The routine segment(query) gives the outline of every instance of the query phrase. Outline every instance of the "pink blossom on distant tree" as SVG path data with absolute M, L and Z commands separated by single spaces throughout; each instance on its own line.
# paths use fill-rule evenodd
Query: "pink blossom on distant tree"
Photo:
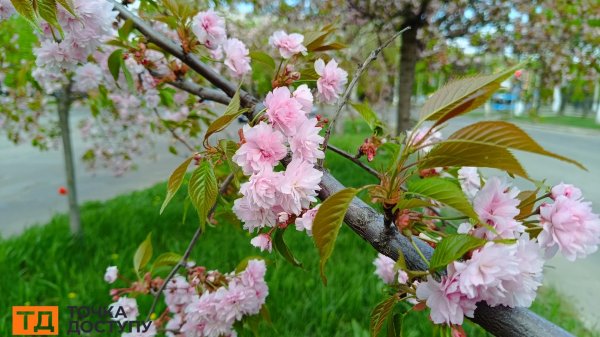
M 73 77 L 73 82 L 74 90 L 81 92 L 86 92 L 97 88 L 102 81 L 103 77 L 103 73 L 101 68 L 97 65 L 92 63 L 87 63 L 82 66 L 80 66 L 75 69 L 75 73 Z

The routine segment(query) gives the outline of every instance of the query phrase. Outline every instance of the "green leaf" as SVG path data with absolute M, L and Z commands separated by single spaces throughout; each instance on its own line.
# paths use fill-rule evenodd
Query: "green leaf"
M 73 8 L 73 5 L 71 0 L 57 0 L 55 1 L 59 4 L 72 15 L 76 17 L 77 16 Z
M 190 179 L 188 189 L 190 199 L 197 211 L 200 219 L 200 226 L 204 227 L 207 218 L 211 208 L 215 205 L 217 199 L 218 191 L 217 181 L 211 164 L 209 161 L 205 160 L 200 163 L 198 168 L 194 171 Z
M 384 125 L 378 117 L 375 111 L 374 112 L 367 102 L 362 103 L 350 103 L 352 106 L 361 116 L 369 126 L 374 133 L 378 134 L 382 134 Z
M 111 53 L 111 54 L 108 58 L 108 62 L 107 60 L 109 70 L 115 81 L 116 82 L 118 81 L 120 70 L 122 64 L 123 56 L 123 51 L 122 49 L 118 49 Z
M 313 52 L 319 52 L 333 50 L 339 50 L 347 48 L 347 47 L 345 44 L 337 42 L 331 42 L 333 43 L 326 44 L 312 49 Z
M 537 195 L 538 190 L 533 190 L 531 191 L 522 191 L 517 195 L 517 199 L 521 201 L 518 206 L 519 211 L 520 210 L 519 214 L 514 218 L 518 220 L 522 220 L 532 213 L 535 202 Z
M 153 252 L 152 244 L 151 239 L 151 233 L 149 233 L 145 240 L 139 245 L 136 251 L 133 259 L 134 269 L 138 275 L 140 270 L 149 262 L 152 256 Z
M 452 142 L 443 142 L 433 147 L 434 148 L 419 162 L 419 168 L 423 169 L 427 168 L 453 166 L 463 166 L 482 167 L 497 168 L 512 174 L 528 178 L 527 173 L 511 152 L 505 148 L 494 145 L 482 143 L 474 143 L 466 142 L 462 143 Z
M 296 267 L 302 268 L 302 263 L 295 258 L 289 248 L 285 242 L 283 237 L 285 232 L 284 230 L 277 230 L 274 235 L 272 244 L 274 249 L 291 264 Z
M 275 60 L 269 55 L 263 52 L 259 51 L 253 51 L 249 53 L 252 60 L 263 64 L 267 66 L 271 70 L 275 70 L 276 66 Z
M 232 98 L 223 115 L 211 123 L 208 128 L 204 137 L 204 147 L 209 148 L 208 139 L 211 135 L 224 129 L 244 111 L 240 109 L 240 102 L 239 91 L 237 91 Z
M 171 252 L 166 252 L 157 257 L 152 266 L 153 270 L 160 267 L 167 266 L 171 267 L 176 265 L 181 260 L 182 256 L 178 254 Z
M 465 234 L 451 234 L 441 240 L 434 251 L 430 261 L 430 269 L 433 271 L 440 269 L 444 267 L 451 262 L 459 259 L 468 252 L 476 248 L 483 246 L 488 241 Z
M 420 115 L 426 120 L 435 120 L 434 127 L 450 119 L 470 111 L 485 103 L 500 86 L 502 82 L 514 74 L 516 70 L 523 68 L 527 64 L 525 62 L 507 69 L 497 74 L 471 77 L 453 81 L 447 84 L 431 96 L 425 103 L 421 109 Z
M 31 24 L 38 28 L 38 21 L 36 13 L 34 7 L 34 0 L 11 0 L 11 2 L 16 11 Z
M 438 178 L 434 177 L 413 181 L 408 184 L 408 190 L 406 194 L 416 195 L 420 197 L 433 199 L 443 203 L 459 211 L 473 219 L 478 219 L 478 216 L 473 209 L 471 204 L 458 185 L 446 179 Z
M 395 293 L 394 295 L 386 299 L 378 304 L 373 310 L 371 314 L 369 329 L 370 333 L 372 337 L 377 337 L 383 325 L 387 318 L 391 316 L 394 307 L 399 301 L 398 297 Z
M 324 272 L 325 264 L 332 254 L 338 233 L 343 222 L 344 216 L 352 200 L 359 191 L 354 188 L 346 188 L 332 195 L 323 202 L 318 210 L 313 223 L 313 238 L 319 252 L 320 258 L 320 271 L 322 280 L 325 285 L 328 283 Z
M 129 19 L 127 19 L 120 29 L 119 28 L 118 33 L 119 37 L 123 40 L 127 40 L 128 37 L 133 30 L 134 29 L 134 25 L 133 20 Z
M 62 37 L 63 32 L 57 18 L 57 5 L 55 0 L 37 0 L 37 9 L 40 17 L 46 21 L 49 25 L 59 30 Z
M 393 209 L 394 213 L 397 210 L 409 209 L 425 207 L 430 207 L 434 205 L 432 203 L 421 199 L 414 198 L 412 199 L 401 199 L 396 205 Z
M 159 214 L 162 214 L 164 210 L 181 186 L 183 182 L 187 169 L 190 163 L 193 159 L 193 157 L 189 157 L 183 162 L 174 170 L 169 178 L 167 186 L 167 194 L 163 203 L 160 210 Z
M 524 131 L 514 124 L 502 121 L 483 121 L 466 126 L 454 133 L 444 142 L 461 143 L 470 142 L 468 143 L 486 144 L 529 152 L 552 157 L 575 165 L 585 170 L 586 169 L 583 165 L 576 161 L 554 153 L 547 151 L 541 146 Z
M 394 271 L 403 270 L 401 271 L 406 271 L 408 270 L 408 266 L 407 268 L 405 257 L 402 251 L 403 250 L 398 250 L 398 258 L 394 266 Z

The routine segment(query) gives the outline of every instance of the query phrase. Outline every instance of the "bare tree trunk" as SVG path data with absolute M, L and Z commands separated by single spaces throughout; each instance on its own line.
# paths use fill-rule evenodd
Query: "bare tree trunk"
M 398 81 L 399 79 L 398 92 L 397 119 L 396 134 L 399 134 L 403 131 L 408 130 L 411 126 L 410 122 L 411 102 L 411 98 L 413 91 L 413 86 L 415 78 L 415 69 L 418 58 L 417 29 L 418 28 L 414 27 L 402 34 L 402 43 L 400 48 Z
M 71 87 L 69 83 L 57 96 L 57 103 L 59 119 L 59 124 L 61 133 L 63 149 L 67 187 L 68 191 L 69 213 L 71 233 L 75 236 L 81 236 L 82 234 L 80 212 L 77 200 L 77 195 L 74 164 L 70 130 L 69 121 L 69 117 L 71 105 Z

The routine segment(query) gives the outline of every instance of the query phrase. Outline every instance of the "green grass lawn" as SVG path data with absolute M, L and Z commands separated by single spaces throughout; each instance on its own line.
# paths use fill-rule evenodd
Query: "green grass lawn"
M 111 287 L 103 281 L 104 269 L 110 265 L 117 265 L 125 276 L 133 277 L 132 257 L 137 246 L 151 231 L 155 256 L 168 251 L 182 253 L 197 226 L 197 219 L 192 212 L 183 220 L 184 194 L 181 190 L 161 216 L 157 214 L 165 194 L 165 184 L 121 196 L 105 202 L 89 202 L 82 206 L 84 237 L 82 244 L 70 240 L 67 215 L 58 215 L 45 225 L 29 229 L 20 236 L 0 241 L 0 309 L 0 336 L 8 336 L 10 332 L 10 307 L 14 305 L 60 305 L 62 336 L 66 333 L 68 314 L 67 306 L 107 306 L 112 302 L 108 294 Z M 274 327 L 263 324 L 260 330 L 260 336 L 334 336 L 367 337 L 370 313 L 374 306 L 385 297 L 385 288 L 373 273 L 372 259 L 377 255 L 373 248 L 344 226 L 341 231 L 335 250 L 327 268 L 328 286 L 323 286 L 318 273 L 318 256 L 312 240 L 304 234 L 291 229 L 285 237 L 296 257 L 304 263 L 304 269 L 295 268 L 276 255 L 268 255 L 269 263 L 267 276 L 270 292 L 267 301 Z M 217 218 L 218 224 L 203 235 L 190 257 L 198 264 L 223 271 L 233 270 L 246 255 L 262 255 L 249 244 L 250 237 L 230 214 L 220 212 Z M 532 309 L 579 336 L 593 336 L 578 320 L 575 311 L 552 290 L 546 288 Z M 371 182 L 373 178 L 337 155 L 329 154 L 327 161 L 329 167 L 344 184 L 355 185 Z M 424 312 L 409 314 L 404 323 L 404 336 L 431 336 L 431 326 Z M 349 150 L 357 148 L 365 134 L 360 130 L 351 136 L 338 137 L 332 142 Z M 469 336 L 489 336 L 485 332 L 468 322 L 466 326 Z M 143 316 L 149 307 L 151 300 L 147 297 L 139 302 Z M 240 336 L 250 336 L 246 330 Z M 117 282 L 114 286 L 126 286 Z
M 561 125 L 566 126 L 583 128 L 600 130 L 600 124 L 597 124 L 594 117 L 586 117 L 588 118 L 573 116 L 541 116 L 539 117 L 520 117 L 514 118 L 517 120 L 549 125 Z

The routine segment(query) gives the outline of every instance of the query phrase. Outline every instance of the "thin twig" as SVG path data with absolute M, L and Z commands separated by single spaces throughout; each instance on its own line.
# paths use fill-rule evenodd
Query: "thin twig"
M 165 126 L 170 132 L 174 138 L 183 144 L 189 151 L 193 153 L 197 152 L 197 150 L 187 142 L 187 141 L 177 134 L 177 132 L 164 121 L 161 117 L 157 109 L 155 108 L 154 107 L 154 111 L 159 120 L 162 121 Z
M 191 253 L 199 238 L 202 233 L 202 228 L 200 225 L 195 232 L 186 249 L 180 260 L 178 262 L 173 268 L 165 279 L 162 285 L 154 295 L 154 299 L 151 306 L 146 318 L 147 322 L 154 311 L 162 293 L 164 292 L 169 281 L 173 278 L 180 268 L 185 266 Z M 221 185 L 219 189 L 219 194 L 224 194 L 228 186 L 232 182 L 235 173 L 233 172 L 228 175 Z M 216 209 L 217 202 L 215 203 L 209 212 L 206 218 L 210 218 Z
M 390 44 L 399 36 L 404 32 L 411 28 L 410 27 L 406 27 L 395 34 L 376 49 L 372 51 L 362 64 L 356 71 L 352 80 L 346 89 L 344 93 L 337 103 L 335 112 L 333 118 L 332 118 L 325 135 L 323 145 L 323 149 L 327 149 L 328 141 L 330 137 L 331 131 L 343 108 L 348 100 L 350 94 L 352 90 L 357 83 L 361 75 L 366 69 L 370 63 L 376 59 L 383 49 L 384 49 Z
M 380 173 L 359 160 L 358 158 L 343 150 L 332 145 L 328 145 L 328 149 L 348 159 L 372 175 L 378 178 L 380 178 Z

